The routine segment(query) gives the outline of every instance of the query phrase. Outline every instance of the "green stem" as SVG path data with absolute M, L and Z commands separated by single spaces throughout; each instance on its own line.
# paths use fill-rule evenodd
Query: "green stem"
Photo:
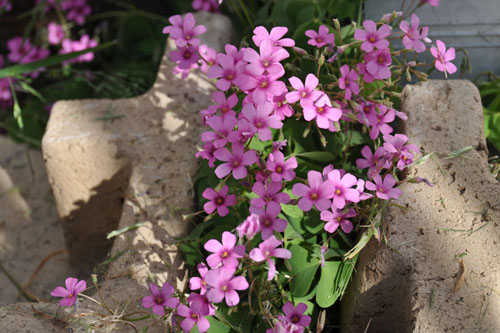
M 28 301 L 33 302 L 37 302 L 37 300 L 29 296 L 24 290 L 21 286 L 14 278 L 4 267 L 0 261 L 0 271 L 3 272 L 10 282 L 15 286 L 19 293 L 21 293 L 24 298 Z
M 243 1 L 242 0 L 238 0 L 242 9 L 243 12 L 245 16 L 248 21 L 248 22 L 252 27 L 252 31 L 254 27 L 255 29 L 255 25 L 253 24 L 253 20 L 251 19 L 248 11 Z

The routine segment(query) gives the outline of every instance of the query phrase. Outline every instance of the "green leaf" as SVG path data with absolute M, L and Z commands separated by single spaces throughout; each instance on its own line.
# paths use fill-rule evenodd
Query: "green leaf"
M 316 301 L 320 307 L 324 308 L 328 308 L 336 301 L 338 297 L 335 291 L 335 280 L 340 266 L 342 262 L 340 261 L 327 261 L 321 269 L 321 275 L 316 296 Z
M 485 129 L 485 135 L 489 142 L 498 150 L 500 150 L 500 112 L 493 112 L 489 110 L 485 109 L 485 115 L 484 119 Z
M 110 239 L 128 231 L 136 229 L 145 224 L 143 222 L 139 222 L 129 226 L 125 227 L 121 229 L 115 230 L 109 233 L 108 234 L 106 238 L 106 239 Z
M 207 318 L 210 324 L 209 332 L 212 333 L 228 333 L 231 331 L 230 327 L 214 318 L 213 316 L 208 316 Z M 194 332 L 198 332 L 197 327 L 192 331 Z
M 294 218 L 303 218 L 304 214 L 304 212 L 296 205 L 288 205 L 282 204 L 281 207 L 282 207 L 282 211 L 288 216 Z
M 0 78 L 13 77 L 21 74 L 33 72 L 42 67 L 47 67 L 52 66 L 77 57 L 84 54 L 91 52 L 97 52 L 112 46 L 116 44 L 116 42 L 108 42 L 93 48 L 91 48 L 81 51 L 60 55 L 52 56 L 41 60 L 28 63 L 15 65 L 0 69 Z
M 289 250 L 291 251 L 292 257 L 289 261 L 292 267 L 292 269 L 295 275 L 291 283 L 291 290 L 294 297 L 302 297 L 306 295 L 309 290 L 312 283 L 316 274 L 317 269 L 320 265 L 320 261 L 310 255 L 308 250 L 296 244 L 290 246 Z
M 333 162 L 334 158 L 334 156 L 332 153 L 324 151 L 314 151 L 312 152 L 305 152 L 297 153 L 296 155 L 297 157 L 309 159 L 314 161 L 323 162 Z

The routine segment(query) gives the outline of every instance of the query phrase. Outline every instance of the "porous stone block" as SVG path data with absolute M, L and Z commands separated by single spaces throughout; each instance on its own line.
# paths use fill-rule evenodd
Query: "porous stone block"
M 33 298 L 49 299 L 49 294 L 53 287 L 68 275 L 74 274 L 74 270 L 69 266 L 67 253 L 65 249 L 63 235 L 54 201 L 47 178 L 41 152 L 26 145 L 16 143 L 5 137 L 0 137 L 0 263 L 5 271 Z M 8 279 L 6 274 L 0 271 L 0 306 L 16 302 L 23 299 L 13 283 Z
M 211 96 L 216 87 L 202 72 L 194 71 L 185 80 L 173 74 L 174 65 L 168 58 L 170 47 L 168 45 L 154 86 L 142 96 L 117 100 L 87 100 L 61 101 L 54 105 L 43 141 L 43 150 L 50 181 L 53 188 L 59 212 L 63 219 L 66 243 L 73 265 L 86 266 L 89 270 L 109 253 L 107 280 L 100 288 L 110 308 L 129 311 L 142 311 L 141 298 L 149 293 L 147 287 L 149 277 L 161 284 L 167 280 L 182 290 L 186 281 L 186 272 L 176 244 L 186 233 L 190 223 L 183 220 L 182 215 L 194 212 L 193 180 L 199 165 L 195 155 L 200 145 L 199 136 L 204 129 L 198 112 L 212 104 Z M 228 18 L 218 14 L 200 12 L 195 14 L 197 23 L 207 26 L 207 33 L 201 37 L 202 42 L 222 53 L 226 44 L 232 42 L 234 31 Z M 107 232 L 133 227 L 111 239 L 106 240 Z M 111 320 L 99 319 L 99 325 L 110 326 L 120 324 Z M 165 322 L 160 320 L 155 323 L 160 331 L 165 331 Z M 126 331 L 132 327 L 123 325 L 118 331 Z M 139 329 L 145 324 L 135 323 Z
M 500 185 L 489 172 L 483 126 L 483 111 L 478 90 L 471 82 L 462 80 L 442 81 L 433 80 L 405 87 L 402 97 L 402 110 L 409 116 L 403 130 L 411 142 L 420 147 L 424 153 L 435 152 L 436 159 L 410 167 L 407 177 L 424 177 L 436 186 L 406 183 L 401 186 L 402 196 L 395 202 L 402 207 L 391 206 L 386 214 L 385 227 L 388 244 L 373 241 L 361 252 L 353 280 L 342 300 L 342 332 L 408 332 L 500 332 L 500 237 Z M 471 145 L 472 150 L 453 158 L 448 154 Z

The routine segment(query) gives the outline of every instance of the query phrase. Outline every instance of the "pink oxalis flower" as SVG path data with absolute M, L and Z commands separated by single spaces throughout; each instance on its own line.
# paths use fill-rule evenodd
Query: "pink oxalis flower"
M 339 88 L 345 90 L 345 99 L 350 100 L 353 92 L 356 96 L 359 92 L 359 87 L 356 81 L 359 77 L 358 73 L 354 70 L 349 70 L 349 65 L 343 65 L 340 69 L 341 75 L 342 75 L 339 79 Z
M 204 204 L 204 209 L 207 214 L 211 214 L 217 209 L 218 214 L 222 217 L 227 215 L 229 212 L 228 206 L 232 206 L 236 204 L 236 196 L 233 194 L 227 195 L 229 188 L 226 184 L 218 192 L 211 188 L 207 188 L 202 194 L 205 199 L 210 200 Z
M 207 266 L 203 263 L 201 263 L 197 265 L 198 274 L 199 272 L 200 276 L 201 277 L 191 277 L 189 281 L 189 286 L 191 290 L 195 290 L 200 289 L 200 294 L 203 295 L 205 294 L 207 290 L 207 286 L 206 282 L 204 278 L 208 270 Z
M 355 203 L 359 202 L 359 192 L 355 189 L 351 188 L 358 183 L 356 177 L 348 173 L 347 173 L 342 176 L 339 170 L 332 170 L 328 175 L 328 180 L 332 183 L 333 201 L 333 207 L 338 209 L 342 209 L 346 205 L 346 201 L 354 202 Z
M 48 42 L 53 45 L 57 45 L 61 43 L 65 36 L 64 30 L 62 26 L 56 23 L 52 22 L 51 22 L 47 25 L 48 33 Z
M 249 285 L 245 278 L 241 276 L 234 277 L 235 269 L 226 268 L 225 266 L 218 269 L 209 271 L 206 276 L 206 280 L 210 287 L 211 287 L 206 294 L 209 300 L 215 303 L 218 303 L 225 299 L 227 305 L 231 307 L 237 305 L 240 300 L 239 296 L 236 290 L 244 290 L 248 289 Z
M 272 280 L 276 272 L 275 263 L 271 257 L 286 259 L 291 259 L 291 253 L 289 250 L 282 248 L 277 247 L 282 245 L 282 241 L 276 239 L 274 235 L 259 244 L 258 248 L 252 249 L 249 255 L 251 259 L 257 262 L 267 261 L 269 265 L 269 268 L 267 280 Z
M 315 46 L 319 48 L 324 46 L 327 45 L 331 45 L 331 46 L 335 45 L 335 37 L 333 33 L 329 33 L 328 27 L 324 26 L 326 25 L 321 25 L 318 30 L 318 32 L 317 32 L 313 30 L 307 30 L 305 33 L 306 36 L 311 38 L 306 42 L 310 45 Z
M 411 26 L 405 21 L 401 22 L 399 28 L 405 33 L 402 42 L 406 49 L 411 50 L 415 50 L 415 52 L 420 53 L 425 51 L 426 47 L 422 40 L 422 39 L 427 40 L 427 36 L 429 28 L 427 27 L 419 28 L 419 20 L 418 15 L 412 14 L 411 21 Z
M 287 221 L 283 219 L 279 219 L 278 216 L 281 211 L 281 206 L 277 205 L 267 205 L 266 209 L 262 208 L 258 208 L 253 206 L 250 207 L 250 212 L 259 216 L 259 220 L 260 228 L 262 239 L 267 239 L 272 236 L 274 231 L 280 232 L 284 232 L 287 225 Z
M 330 198 L 333 197 L 334 191 L 334 183 L 330 180 L 323 181 L 323 177 L 321 173 L 317 171 L 312 170 L 308 172 L 308 180 L 309 186 L 301 183 L 298 183 L 293 186 L 292 191 L 294 195 L 302 197 L 297 204 L 299 208 L 306 212 L 310 210 L 313 205 L 320 211 L 328 209 L 331 204 Z
M 308 327 L 311 321 L 311 317 L 303 314 L 307 311 L 307 305 L 304 303 L 299 303 L 295 308 L 291 302 L 287 302 L 282 309 L 284 314 L 285 314 L 284 318 L 289 324 L 293 325 L 294 330 L 290 331 L 294 332 L 297 326 L 302 327 Z
M 439 71 L 451 74 L 455 73 L 457 70 L 456 66 L 450 61 L 455 60 L 455 49 L 452 47 L 447 50 L 445 44 L 441 40 L 437 40 L 437 49 L 433 46 L 430 50 L 434 58 L 436 58 L 435 62 L 435 66 Z
M 330 233 L 334 233 L 340 225 L 344 233 L 350 233 L 353 229 L 353 224 L 347 219 L 357 215 L 355 209 L 351 208 L 345 213 L 333 207 L 332 206 L 332 211 L 326 210 L 321 212 L 320 219 L 327 222 L 324 227 L 324 230 Z
M 51 296 L 56 297 L 60 297 L 64 298 L 59 301 L 59 305 L 68 307 L 73 305 L 77 300 L 77 295 L 82 292 L 86 289 L 86 282 L 83 280 L 80 281 L 76 278 L 68 277 L 65 281 L 66 288 L 59 286 L 54 289 L 51 293 Z
M 213 253 L 208 256 L 206 260 L 208 264 L 211 268 L 217 268 L 221 264 L 226 267 L 233 268 L 238 266 L 238 258 L 244 257 L 245 251 L 245 245 L 239 245 L 235 246 L 237 239 L 235 235 L 230 232 L 225 231 L 222 235 L 222 245 L 217 239 L 211 239 L 205 243 L 204 248 L 208 251 Z
M 361 49 L 366 52 L 371 52 L 375 49 L 384 49 L 389 47 L 389 41 L 385 38 L 390 35 L 391 29 L 389 25 L 383 24 L 377 31 L 376 23 L 371 20 L 366 20 L 362 23 L 365 30 L 361 29 L 357 29 L 355 32 L 354 37 L 357 40 L 364 41 L 361 46 Z
M 296 91 L 293 91 L 286 94 L 286 99 L 288 103 L 294 103 L 300 100 L 300 105 L 303 107 L 309 104 L 313 104 L 316 100 L 324 94 L 322 91 L 315 90 L 319 83 L 318 79 L 315 75 L 311 73 L 307 75 L 304 85 L 300 79 L 294 76 L 289 79 L 289 81 L 292 86 Z
M 291 47 L 295 46 L 295 40 L 288 38 L 282 38 L 287 32 L 289 28 L 283 27 L 273 27 L 269 33 L 263 26 L 258 26 L 253 31 L 254 35 L 252 38 L 256 46 L 260 46 L 263 41 L 268 40 L 272 42 L 273 47 Z
M 281 203 L 286 204 L 290 201 L 290 197 L 287 193 L 281 192 L 282 186 L 281 182 L 272 182 L 265 184 L 261 182 L 255 182 L 252 188 L 252 192 L 258 195 L 259 197 L 251 199 L 250 204 L 258 208 L 263 207 L 267 205 L 275 205 L 280 206 Z
M 375 191 L 377 197 L 383 200 L 389 200 L 390 198 L 397 199 L 401 194 L 401 189 L 395 188 L 396 182 L 393 176 L 387 173 L 383 181 L 380 175 L 376 175 L 374 178 L 374 183 L 367 181 L 366 184 L 366 188 L 371 191 Z
M 273 151 L 269 156 L 266 165 L 267 169 L 272 172 L 271 175 L 271 179 L 276 182 L 280 182 L 284 179 L 290 181 L 294 179 L 296 174 L 293 170 L 297 167 L 297 161 L 295 157 L 292 157 L 285 161 L 284 155 L 279 151 Z
M 149 289 L 151 296 L 147 296 L 143 297 L 142 301 L 142 305 L 144 308 L 148 308 L 152 307 L 152 312 L 162 317 L 165 313 L 165 307 L 174 308 L 179 304 L 179 300 L 173 297 L 169 297 L 174 293 L 174 288 L 167 282 L 165 282 L 160 290 L 156 284 L 150 284 Z
M 226 162 L 218 166 L 215 170 L 217 177 L 223 178 L 232 172 L 233 177 L 236 179 L 241 179 L 247 176 L 248 171 L 245 167 L 253 164 L 257 161 L 257 156 L 255 151 L 251 150 L 244 152 L 245 149 L 243 145 L 239 143 L 232 143 L 232 153 L 225 147 L 219 149 L 215 151 L 214 155 L 218 160 Z

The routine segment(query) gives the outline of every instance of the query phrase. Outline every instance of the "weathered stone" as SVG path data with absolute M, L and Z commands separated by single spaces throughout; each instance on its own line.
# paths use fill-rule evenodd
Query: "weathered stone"
M 415 143 L 425 152 L 436 152 L 438 159 L 411 167 L 407 177 L 425 177 L 436 186 L 406 183 L 401 186 L 403 193 L 396 203 L 407 208 L 390 207 L 386 217 L 386 232 L 390 246 L 372 241 L 360 256 L 356 273 L 342 301 L 343 332 L 362 332 L 368 327 L 367 332 L 500 332 L 500 257 L 499 231 L 500 215 L 500 185 L 489 172 L 483 126 L 483 114 L 479 92 L 473 84 L 467 81 L 429 81 L 404 88 L 402 100 L 402 109 L 409 117 L 403 129 L 411 143 Z M 475 148 L 459 157 L 447 158 L 448 154 L 466 146 Z
M 68 257 L 64 247 L 64 241 L 62 231 L 50 187 L 48 183 L 43 160 L 41 152 L 22 144 L 18 144 L 4 137 L 0 137 L 0 262 L 10 275 L 22 286 L 26 288 L 27 293 L 47 300 L 52 287 L 69 275 L 74 273 L 68 263 Z M 9 304 L 21 299 L 17 290 L 4 274 L 0 271 L 0 305 Z M 33 280 L 29 283 L 32 276 Z
M 196 172 L 198 163 L 195 155 L 203 127 L 199 115 L 200 110 L 212 104 L 211 95 L 216 87 L 200 72 L 191 73 L 185 80 L 173 75 L 174 64 L 168 60 L 168 46 L 155 83 L 146 94 L 134 98 L 118 100 L 84 100 L 59 102 L 54 105 L 43 142 L 43 149 L 50 181 L 53 188 L 59 212 L 63 219 L 66 242 L 73 263 L 89 269 L 104 259 L 111 247 L 112 260 L 109 265 L 106 280 L 101 290 L 109 307 L 120 311 L 126 307 L 126 312 L 142 311 L 141 298 L 148 294 L 147 279 L 152 277 L 160 284 L 167 280 L 182 289 L 186 278 L 181 256 L 177 250 L 176 242 L 185 234 L 189 224 L 183 220 L 181 214 L 194 212 L 192 182 Z M 229 19 L 220 15 L 202 12 L 195 14 L 197 22 L 207 27 L 206 39 L 202 41 L 222 53 L 225 44 L 230 42 L 234 32 Z M 106 242 L 107 232 L 137 225 L 136 227 Z M 160 320 L 147 331 L 165 331 L 165 322 Z M 101 325 L 117 325 L 116 321 L 99 319 Z M 130 327 L 125 325 L 118 330 L 123 331 Z M 145 324 L 137 323 L 138 328 Z

